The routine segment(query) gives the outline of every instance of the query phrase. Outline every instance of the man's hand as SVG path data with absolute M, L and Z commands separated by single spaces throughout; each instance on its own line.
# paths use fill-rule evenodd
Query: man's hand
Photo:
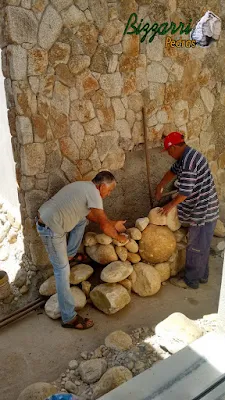
M 158 201 L 160 200 L 162 196 L 163 190 L 164 189 L 161 183 L 160 182 L 157 186 L 156 191 L 156 200 Z
M 167 204 L 161 208 L 160 209 L 158 212 L 163 215 L 166 215 L 167 216 L 172 209 L 173 209 L 175 205 L 171 202 Z
M 123 225 L 126 223 L 126 219 L 125 221 L 116 221 L 115 225 L 114 226 L 118 233 L 119 232 L 124 232 L 126 231 L 126 227 Z

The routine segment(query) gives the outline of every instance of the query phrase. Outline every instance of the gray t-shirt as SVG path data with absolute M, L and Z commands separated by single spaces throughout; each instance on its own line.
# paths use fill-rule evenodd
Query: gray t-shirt
M 99 191 L 94 184 L 95 183 L 84 181 L 79 181 L 67 185 L 40 207 L 39 212 L 41 220 L 55 233 L 62 234 L 69 232 L 76 226 L 78 222 L 86 217 L 90 211 L 91 208 L 103 209 L 103 203 Z

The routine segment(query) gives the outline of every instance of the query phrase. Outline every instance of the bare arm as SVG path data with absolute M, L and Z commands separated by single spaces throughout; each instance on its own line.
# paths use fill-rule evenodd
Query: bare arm
M 168 215 L 169 212 L 176 206 L 182 202 L 188 197 L 183 195 L 178 194 L 173 200 L 164 206 L 160 209 L 160 213 L 167 215 Z
M 159 200 L 160 200 L 163 192 L 164 187 L 176 177 L 176 173 L 175 175 L 170 169 L 164 176 L 160 182 L 157 186 L 156 193 L 156 199 Z
M 91 221 L 99 224 L 102 231 L 107 235 L 114 239 L 115 239 L 120 242 L 126 242 L 127 238 L 123 235 L 118 234 L 118 233 L 113 223 L 118 221 L 110 221 L 104 211 L 99 209 L 92 208 L 88 215 L 87 214 L 87 219 Z

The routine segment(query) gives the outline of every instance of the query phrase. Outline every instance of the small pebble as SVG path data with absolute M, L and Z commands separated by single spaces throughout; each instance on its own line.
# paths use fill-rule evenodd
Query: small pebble
M 78 363 L 77 360 L 71 360 L 69 363 L 69 368 L 70 370 L 74 370 L 78 367 Z
M 88 356 L 87 352 L 83 352 L 82 351 L 81 356 L 83 359 L 87 360 Z

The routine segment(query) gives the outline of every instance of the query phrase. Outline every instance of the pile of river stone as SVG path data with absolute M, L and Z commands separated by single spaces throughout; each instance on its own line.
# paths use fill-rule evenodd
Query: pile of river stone
M 202 320 L 194 321 L 182 314 L 177 312 L 172 314 L 153 328 L 145 327 L 136 329 L 129 334 L 122 331 L 116 331 L 109 334 L 105 339 L 104 344 L 90 352 L 83 352 L 74 359 L 69 362 L 67 370 L 61 374 L 60 378 L 51 384 L 39 382 L 29 386 L 22 392 L 17 400 L 44 400 L 46 397 L 56 393 L 71 393 L 77 396 L 78 400 L 95 400 L 137 375 L 152 367 L 157 361 L 164 360 L 210 331 L 217 331 L 217 314 L 206 316 Z
M 133 227 L 126 230 L 127 242 L 122 244 L 102 233 L 98 234 L 91 232 L 86 233 L 83 242 L 84 250 L 92 260 L 104 266 L 100 276 L 102 283 L 92 289 L 91 284 L 88 280 L 95 270 L 90 265 L 80 264 L 71 268 L 70 275 L 71 290 L 75 300 L 76 310 L 80 310 L 85 306 L 86 302 L 93 303 L 95 307 L 106 314 L 114 314 L 131 302 L 131 291 L 142 297 L 155 295 L 170 277 L 176 275 L 184 268 L 186 255 L 187 231 L 179 222 L 176 209 L 174 209 L 166 216 L 159 213 L 159 208 L 153 208 L 147 217 L 138 219 Z M 46 314 L 51 318 L 55 319 L 60 318 L 60 311 L 56 291 L 55 279 L 53 275 L 40 286 L 40 295 L 51 296 L 46 303 L 45 308 Z M 224 225 L 219 221 L 214 234 L 222 236 L 225 232 Z

